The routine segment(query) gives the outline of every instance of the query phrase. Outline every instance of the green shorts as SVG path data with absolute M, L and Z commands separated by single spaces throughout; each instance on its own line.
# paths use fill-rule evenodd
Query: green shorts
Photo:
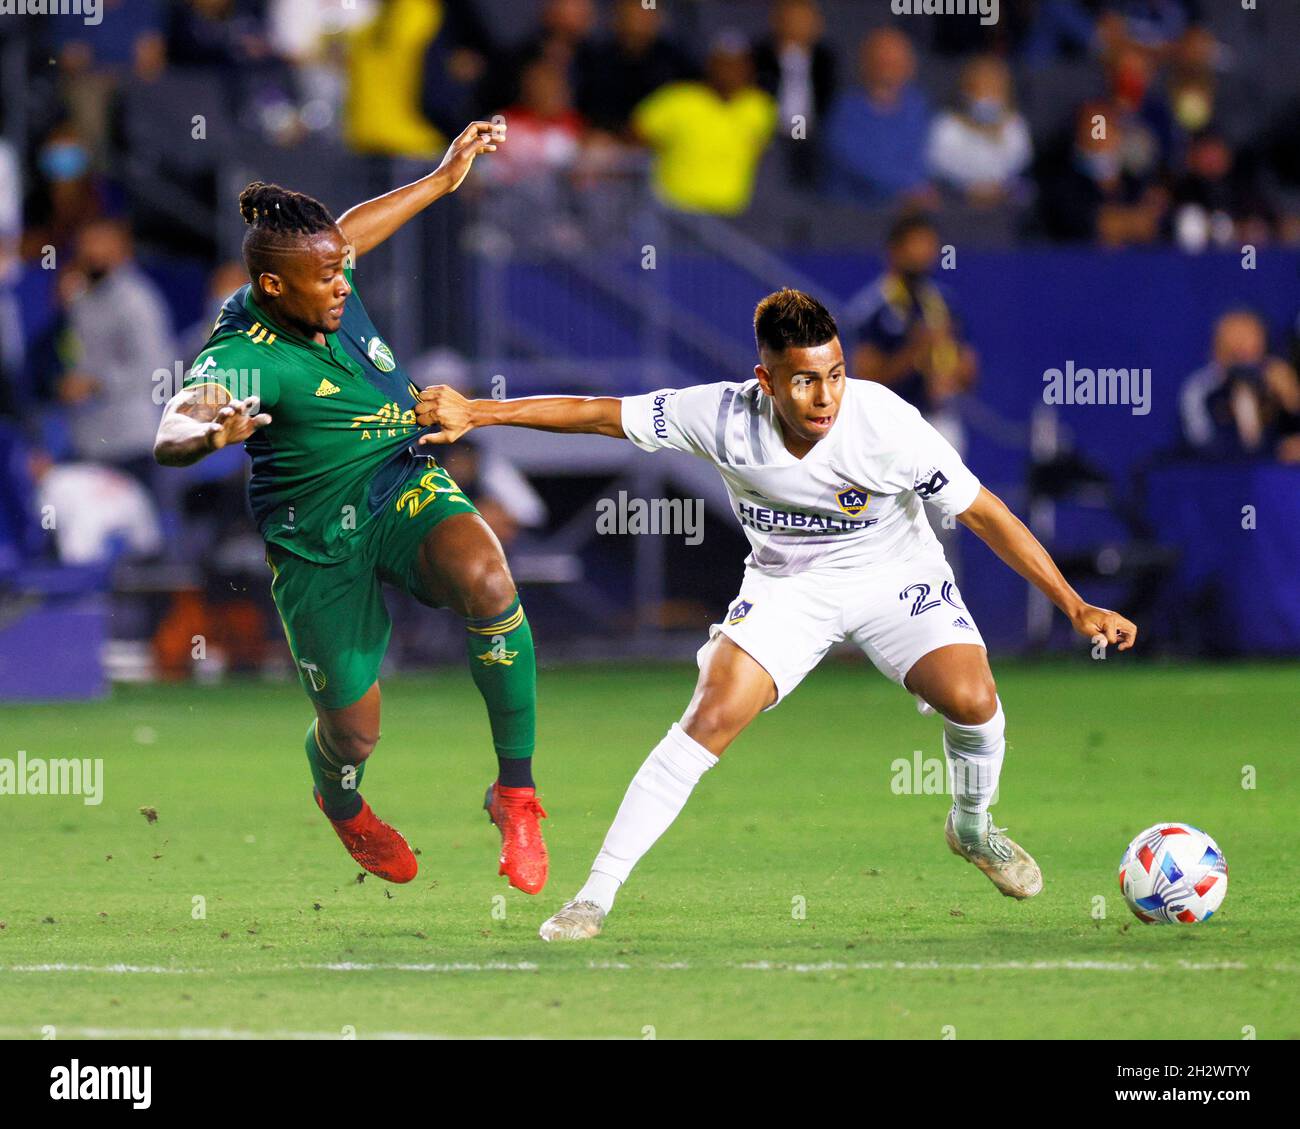
M 358 701 L 376 680 L 389 642 L 392 624 L 381 590 L 385 582 L 430 606 L 435 606 L 422 584 L 418 566 L 420 545 L 431 529 L 448 517 L 477 511 L 446 471 L 431 463 L 411 475 L 382 513 L 375 515 L 353 555 L 334 564 L 315 564 L 273 543 L 267 546 L 267 562 L 273 572 L 272 592 L 303 687 L 314 702 L 328 709 L 342 708 Z

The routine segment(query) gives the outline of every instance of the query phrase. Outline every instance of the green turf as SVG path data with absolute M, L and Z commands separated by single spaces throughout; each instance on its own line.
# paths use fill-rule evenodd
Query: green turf
M 364 881 L 312 804 L 302 741 L 307 702 L 289 685 L 123 688 L 107 703 L 0 708 L 0 756 L 103 756 L 107 796 L 98 808 L 71 797 L 0 796 L 0 1035 L 167 1032 L 319 1033 L 624 1037 L 1191 1037 L 1300 1037 L 1296 914 L 1297 666 L 1163 667 L 1127 661 L 997 668 L 1011 742 L 997 815 L 1041 862 L 1047 889 L 1024 905 L 1006 899 L 943 846 L 944 798 L 893 792 L 893 760 L 941 756 L 939 725 L 916 714 L 909 697 L 858 665 L 826 664 L 782 708 L 760 719 L 701 785 L 684 814 L 629 882 L 603 937 L 584 945 L 543 945 L 536 925 L 578 887 L 631 775 L 687 701 L 693 673 L 684 667 L 543 670 L 539 771 L 552 856 L 552 883 L 535 899 L 507 889 L 495 873 L 497 837 L 479 806 L 493 767 L 482 709 L 465 671 L 386 683 L 383 739 L 366 775 L 366 796 L 421 849 L 421 875 L 406 888 Z M 1142 927 L 1119 897 L 1115 867 L 1130 836 L 1158 819 L 1192 822 L 1216 835 L 1231 864 L 1231 888 L 1221 913 L 1203 926 Z M 1257 787 L 1242 788 L 1243 766 L 1254 766 Z M 115 964 L 177 971 L 110 972 Z M 194 897 L 206 898 L 206 918 L 194 918 Z

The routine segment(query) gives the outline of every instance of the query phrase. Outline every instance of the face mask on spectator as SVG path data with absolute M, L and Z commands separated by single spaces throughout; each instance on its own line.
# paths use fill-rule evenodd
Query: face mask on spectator
M 1121 168 L 1121 161 L 1118 153 L 1106 151 L 1085 151 L 1078 154 L 1078 162 L 1083 171 L 1093 180 L 1100 183 L 1112 180 L 1119 175 Z
M 995 98 L 969 98 L 967 102 L 967 113 L 972 120 L 981 125 L 995 125 L 1003 116 L 1003 106 L 1001 101 Z
M 83 175 L 88 167 L 89 157 L 85 148 L 79 144 L 71 142 L 61 142 L 48 145 L 40 152 L 39 166 L 43 174 L 51 181 L 66 181 L 75 179 Z

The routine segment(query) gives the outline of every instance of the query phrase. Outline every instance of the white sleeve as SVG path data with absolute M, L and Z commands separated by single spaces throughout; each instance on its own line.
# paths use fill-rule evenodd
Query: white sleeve
M 638 447 L 647 451 L 670 449 L 707 457 L 714 450 L 720 400 L 724 390 L 731 386 L 720 383 L 680 389 L 666 389 L 642 395 L 623 398 L 621 402 L 621 420 L 624 433 Z
M 980 493 L 981 483 L 951 444 L 928 422 L 916 411 L 911 449 L 913 456 L 912 488 L 925 502 L 945 515 L 958 515 L 970 507 Z

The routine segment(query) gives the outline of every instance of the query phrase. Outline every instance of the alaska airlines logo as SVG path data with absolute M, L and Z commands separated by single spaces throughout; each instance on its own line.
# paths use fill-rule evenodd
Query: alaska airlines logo
M 842 511 L 855 516 L 869 507 L 870 493 L 864 489 L 854 486 L 848 486 L 836 494 L 836 501 Z
M 377 437 L 394 437 L 412 430 L 415 425 L 415 412 L 413 408 L 404 410 L 395 402 L 390 402 L 381 407 L 377 413 L 352 417 L 352 429 L 363 428 L 361 439 L 366 440 Z
M 371 338 L 367 345 L 367 355 L 376 368 L 384 372 L 391 372 L 396 368 L 396 362 L 394 356 L 389 346 L 380 337 L 376 336 Z

